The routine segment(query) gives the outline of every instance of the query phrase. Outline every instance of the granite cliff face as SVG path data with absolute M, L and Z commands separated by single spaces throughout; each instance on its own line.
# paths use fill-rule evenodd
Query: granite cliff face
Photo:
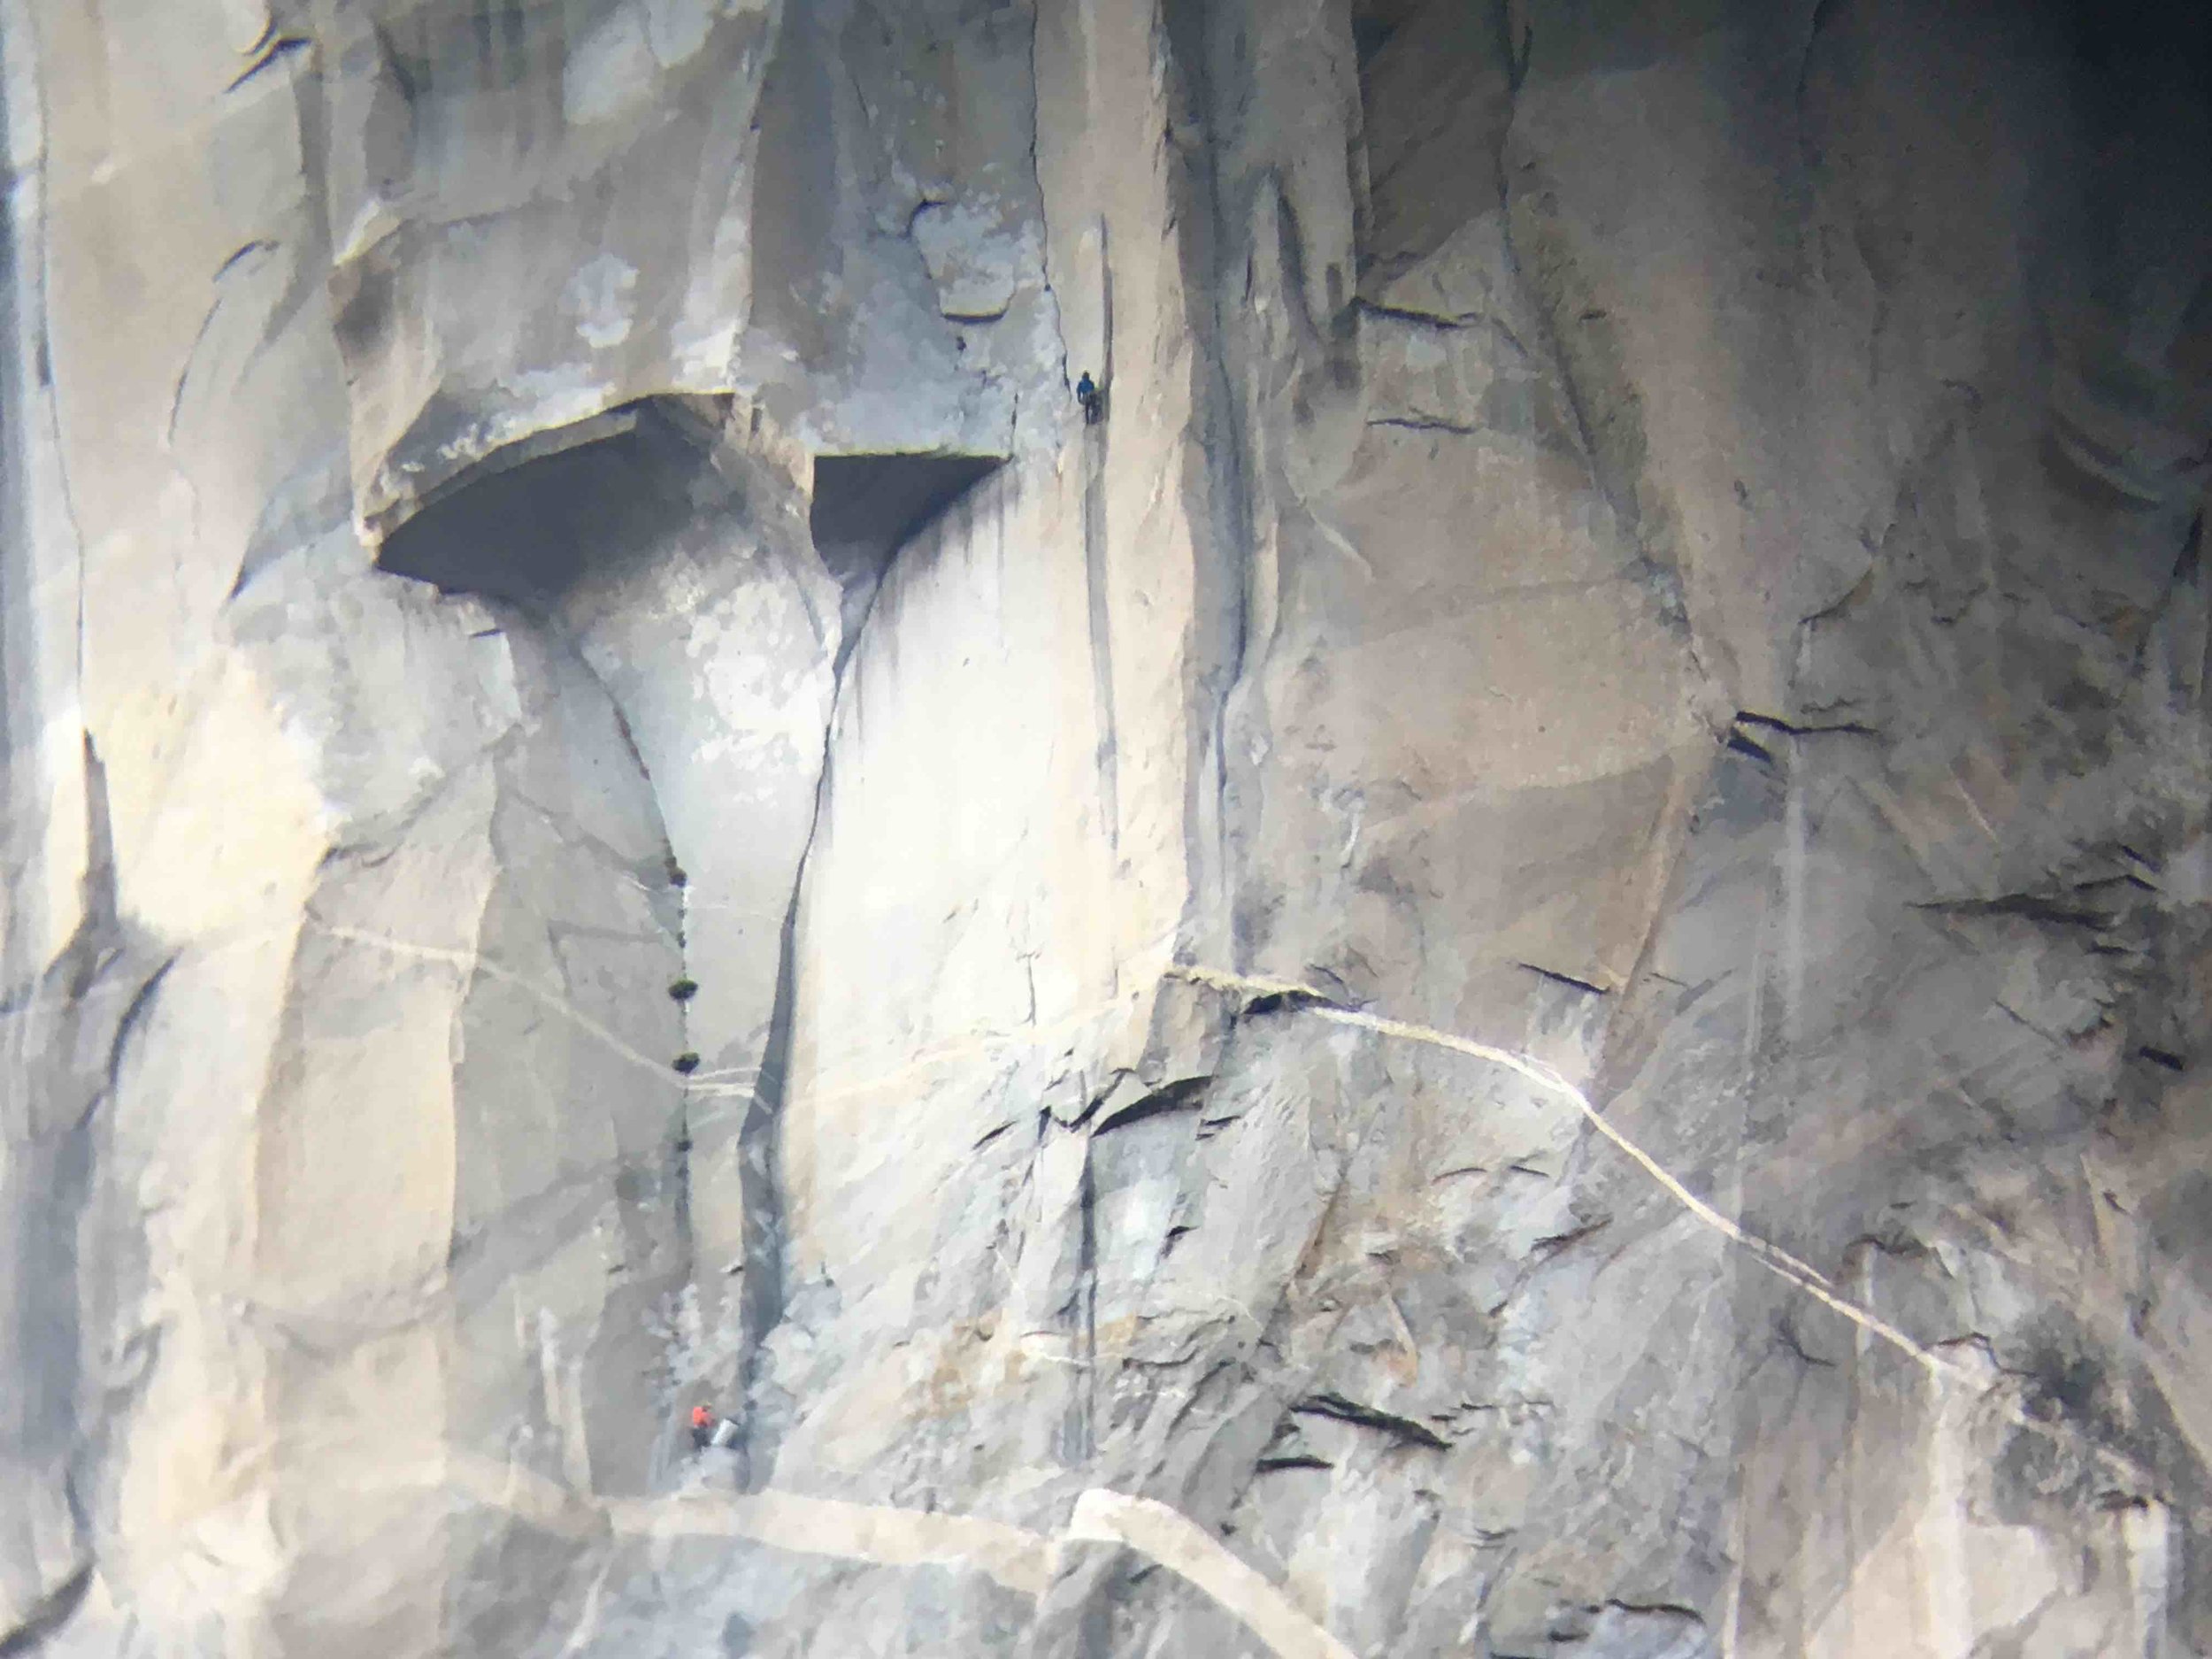
M 2212 455 L 2212 12 L 2048 0 L 5 0 L 8 233 L 0 269 L 0 641 L 6 763 L 0 1031 L 0 1653 L 65 1656 L 705 1655 L 2170 1659 L 2212 1651 L 2212 765 L 2203 507 Z M 682 1422 L 703 1401 L 738 1422 L 737 1445 L 694 1455 Z

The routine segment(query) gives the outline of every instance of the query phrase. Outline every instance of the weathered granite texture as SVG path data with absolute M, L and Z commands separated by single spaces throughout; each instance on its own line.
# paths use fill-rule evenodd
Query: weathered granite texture
M 4 0 L 7 235 L 0 252 L 0 1653 L 65 1659 L 969 1655 L 1257 1659 L 2167 1659 L 2212 1652 L 2212 765 L 2203 506 L 2212 461 L 2212 11 L 2133 0 Z M 682 1423 L 704 1401 L 738 1423 L 735 1446 L 694 1455 Z

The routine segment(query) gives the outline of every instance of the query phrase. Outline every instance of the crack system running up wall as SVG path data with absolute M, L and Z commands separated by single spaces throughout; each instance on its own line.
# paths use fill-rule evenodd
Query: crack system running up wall
M 653 1180 L 631 1178 L 634 1191 L 658 1193 L 675 1283 L 695 1283 L 703 1256 L 724 1243 L 711 1192 L 700 1192 L 727 1073 L 702 1070 L 695 994 L 730 978 L 702 964 L 695 949 L 702 920 L 679 831 L 685 795 L 668 786 L 697 741 L 701 699 L 684 617 L 668 619 L 698 562 L 742 563 L 742 503 L 737 485 L 715 464 L 722 408 L 709 400 L 670 398 L 629 405 L 500 451 L 451 481 L 388 535 L 378 553 L 381 569 L 487 602 L 497 626 L 480 632 L 505 652 L 518 686 L 536 681 L 530 660 L 549 657 L 584 702 L 567 709 L 523 701 L 520 716 L 537 751 L 554 760 L 553 774 L 508 781 L 530 816 L 544 815 L 564 839 L 596 845 L 637 802 L 646 803 L 646 856 L 576 861 L 551 888 L 524 848 L 500 842 L 503 881 L 526 915 L 567 911 L 608 929 L 591 973 L 603 1019 L 666 1033 L 667 1051 L 634 1057 L 668 1080 L 668 1118 L 651 1109 L 659 1167 Z M 583 748 L 569 727 L 593 696 L 603 698 L 618 744 Z M 669 1381 L 680 1389 L 711 1359 L 712 1341 L 682 1343 L 668 1351 Z M 502 978 L 502 964 L 484 957 L 465 964 L 468 974 Z
M 671 981 L 622 987 L 620 995 L 678 996 L 680 1053 L 666 1056 L 683 1079 L 681 1118 L 671 1130 L 672 1218 L 701 1305 L 695 1340 L 672 1358 L 676 1386 L 736 1402 L 752 1394 L 751 1353 L 784 1316 L 781 1116 L 797 955 L 797 897 L 820 812 L 842 672 L 895 554 L 1002 463 L 1002 456 L 937 452 L 833 455 L 813 461 L 811 496 L 803 494 L 803 457 L 750 431 L 733 440 L 722 400 L 666 396 L 633 403 L 498 452 L 440 490 L 380 549 L 380 568 L 490 603 L 510 642 L 573 660 L 607 695 L 658 818 L 672 915 Z M 742 1481 L 773 1455 L 775 1415 L 746 1412 Z

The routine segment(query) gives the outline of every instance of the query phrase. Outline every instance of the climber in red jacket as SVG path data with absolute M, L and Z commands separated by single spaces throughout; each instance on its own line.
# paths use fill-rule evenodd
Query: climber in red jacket
M 736 1425 L 726 1417 L 720 1417 L 704 1404 L 695 1405 L 691 1413 L 690 1425 L 695 1448 L 703 1450 L 710 1446 L 726 1448 L 733 1443 L 736 1433 Z

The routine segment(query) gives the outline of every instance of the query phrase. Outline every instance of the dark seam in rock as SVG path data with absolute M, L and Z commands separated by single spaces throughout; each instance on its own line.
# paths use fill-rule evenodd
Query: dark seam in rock
M 235 76 L 225 88 L 225 93 L 234 92 L 265 71 L 300 52 L 312 50 L 313 41 L 299 36 L 282 36 L 268 43 L 257 57 Z
M 1450 1442 L 1421 1423 L 1348 1398 L 1332 1391 L 1307 1395 L 1290 1407 L 1293 1411 L 1317 1415 L 1379 1431 L 1438 1451 L 1448 1450 Z

